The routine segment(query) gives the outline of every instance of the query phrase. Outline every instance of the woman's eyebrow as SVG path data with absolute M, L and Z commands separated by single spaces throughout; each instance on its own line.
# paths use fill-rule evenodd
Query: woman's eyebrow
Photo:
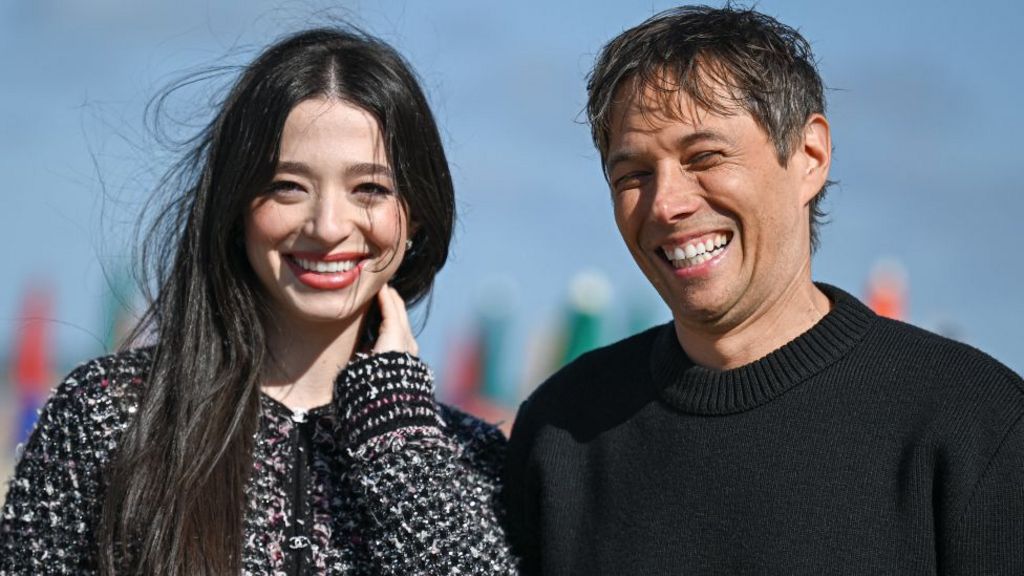
M 351 164 L 344 168 L 344 174 L 348 177 L 375 176 L 393 177 L 393 171 L 387 166 L 382 164 L 370 162 Z M 313 169 L 303 162 L 285 160 L 278 163 L 276 169 L 277 172 L 284 172 L 309 177 L 313 176 Z
M 393 177 L 392 170 L 387 166 L 382 164 L 369 162 L 371 163 L 359 163 L 348 166 L 345 171 L 346 175 L 351 177 L 368 176 L 384 176 L 389 178 Z

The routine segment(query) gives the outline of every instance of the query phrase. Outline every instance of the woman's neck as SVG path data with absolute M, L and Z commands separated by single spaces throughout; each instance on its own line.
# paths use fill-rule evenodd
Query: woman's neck
M 301 324 L 278 322 L 267 330 L 270 359 L 262 388 L 263 392 L 292 409 L 306 410 L 329 403 L 332 399 L 334 380 L 341 368 L 348 363 L 355 351 L 362 324 L 362 314 L 343 324 L 339 330 L 339 324 Z

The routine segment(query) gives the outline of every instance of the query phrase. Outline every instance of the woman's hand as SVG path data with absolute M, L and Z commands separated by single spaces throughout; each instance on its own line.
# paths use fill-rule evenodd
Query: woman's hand
M 385 285 L 377 295 L 381 314 L 379 334 L 370 354 L 358 354 L 339 372 L 334 384 L 334 402 L 339 408 L 340 421 L 336 433 L 353 456 L 374 451 L 377 442 L 403 442 L 412 436 L 437 437 L 445 424 L 440 418 L 434 396 L 433 378 L 429 368 L 418 359 L 418 346 L 413 335 L 403 299 L 394 288 Z M 393 433 L 403 430 L 396 439 Z
M 418 356 L 418 345 L 412 332 L 406 308 L 403 300 L 396 290 L 389 285 L 385 285 L 378 294 L 378 299 L 382 318 L 379 330 L 379 334 L 372 351 L 375 354 L 391 351 L 406 352 L 414 356 Z

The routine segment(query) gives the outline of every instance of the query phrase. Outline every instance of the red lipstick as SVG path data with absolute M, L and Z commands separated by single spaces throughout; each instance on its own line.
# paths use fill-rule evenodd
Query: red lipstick
M 296 252 L 283 257 L 289 268 L 299 281 L 312 288 L 320 290 L 339 290 L 349 286 L 355 282 L 367 260 L 368 255 L 364 253 L 349 253 L 321 254 L 306 252 Z M 298 264 L 297 259 L 301 259 L 308 262 L 326 262 L 355 261 L 354 266 L 348 270 L 336 272 L 322 272 L 307 270 Z

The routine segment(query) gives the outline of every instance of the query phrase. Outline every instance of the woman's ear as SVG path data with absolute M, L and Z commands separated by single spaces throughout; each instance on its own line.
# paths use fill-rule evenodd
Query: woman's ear
M 421 227 L 420 227 L 419 223 L 411 220 L 408 224 L 406 237 L 410 240 L 417 234 Z

